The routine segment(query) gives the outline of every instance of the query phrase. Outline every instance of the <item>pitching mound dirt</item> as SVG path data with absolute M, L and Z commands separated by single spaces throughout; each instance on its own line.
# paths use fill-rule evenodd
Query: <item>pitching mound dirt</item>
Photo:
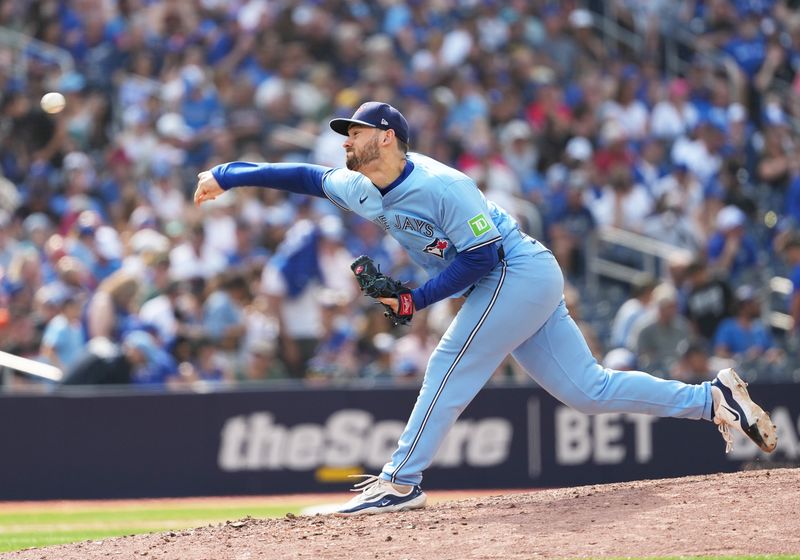
M 142 535 L 9 553 L 4 558 L 77 560 L 118 558 L 239 560 L 269 558 L 314 559 L 324 558 L 363 559 L 485 559 L 629 556 L 775 554 L 800 553 L 800 469 L 778 469 L 537 491 L 440 503 L 419 511 L 351 518 L 317 515 L 264 520 L 250 518 L 185 531 Z

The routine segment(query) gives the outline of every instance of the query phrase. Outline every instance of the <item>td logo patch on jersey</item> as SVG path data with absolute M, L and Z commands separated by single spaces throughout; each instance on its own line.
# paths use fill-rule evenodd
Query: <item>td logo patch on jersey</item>
M 425 252 L 431 254 L 440 258 L 444 258 L 444 252 L 447 248 L 449 246 L 449 242 L 447 240 L 443 240 L 436 238 L 422 250 Z
M 489 222 L 483 213 L 477 215 L 468 221 L 468 223 L 474 236 L 477 237 L 487 232 L 492 228 Z

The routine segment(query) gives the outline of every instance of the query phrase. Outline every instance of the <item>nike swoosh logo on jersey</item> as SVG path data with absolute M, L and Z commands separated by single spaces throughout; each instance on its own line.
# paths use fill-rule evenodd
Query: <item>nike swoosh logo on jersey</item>
M 359 203 L 361 204 L 365 203 L 364 202 L 368 197 L 369 196 L 365 195 L 359 199 Z
M 740 421 L 740 414 L 736 411 L 724 404 L 722 404 L 722 408 L 723 407 L 735 417 L 735 421 L 738 422 Z

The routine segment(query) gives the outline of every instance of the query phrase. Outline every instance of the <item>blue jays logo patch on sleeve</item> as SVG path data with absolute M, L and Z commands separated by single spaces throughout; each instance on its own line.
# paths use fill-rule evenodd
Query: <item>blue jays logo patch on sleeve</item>
M 424 252 L 431 254 L 440 258 L 444 258 L 444 252 L 447 248 L 449 246 L 449 242 L 447 240 L 443 240 L 436 238 L 429 244 L 424 248 Z

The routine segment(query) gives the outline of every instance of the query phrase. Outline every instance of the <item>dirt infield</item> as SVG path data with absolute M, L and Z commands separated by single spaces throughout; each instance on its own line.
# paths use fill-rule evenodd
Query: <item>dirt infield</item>
M 800 554 L 800 469 L 775 469 L 723 474 L 537 491 L 440 502 L 420 511 L 354 518 L 315 515 L 266 520 L 246 519 L 184 531 L 126 537 L 8 553 L 1 558 L 78 560 L 115 558 L 249 560 L 264 558 L 311 559 L 323 558 L 370 559 L 481 559 L 691 555 Z

